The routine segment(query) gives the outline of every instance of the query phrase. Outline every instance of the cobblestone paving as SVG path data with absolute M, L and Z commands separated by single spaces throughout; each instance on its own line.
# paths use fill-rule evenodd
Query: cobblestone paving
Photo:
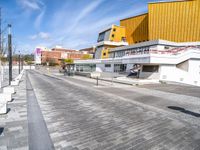
M 9 112 L 5 115 L 0 115 L 0 150 L 27 150 L 28 148 L 28 133 L 27 114 L 27 110 L 26 91 L 26 80 L 24 76 L 23 77 L 23 78 L 21 82 L 20 81 L 20 86 L 16 86 L 16 94 L 13 94 L 13 101 L 8 103 Z
M 186 95 L 191 96 L 199 97 L 200 99 L 200 87 L 185 85 L 173 84 L 150 84 L 146 85 L 141 85 L 138 87 L 148 88 L 157 90 L 162 91 L 173 93 Z
M 155 110 L 150 107 L 143 107 L 142 105 L 147 106 L 142 103 L 139 106 L 134 99 L 134 92 L 131 100 L 127 97 L 123 97 L 123 92 L 121 92 L 121 97 L 115 95 L 106 90 L 102 91 L 103 87 L 98 89 L 94 86 L 82 86 L 82 82 L 77 81 L 76 83 L 72 84 L 63 81 L 63 80 L 38 74 L 32 71 L 29 75 L 44 117 L 53 142 L 56 149 L 77 150 L 95 150 L 114 150 L 139 149 L 143 150 L 150 149 L 163 149 L 175 150 L 179 149 L 190 150 L 200 150 L 200 129 L 192 124 L 181 119 L 177 119 L 167 114 Z M 153 101 L 154 97 L 146 93 L 146 99 Z

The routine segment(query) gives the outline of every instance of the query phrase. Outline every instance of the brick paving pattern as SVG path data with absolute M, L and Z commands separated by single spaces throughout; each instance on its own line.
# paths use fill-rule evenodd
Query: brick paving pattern
M 27 150 L 28 148 L 28 131 L 27 114 L 27 110 L 26 91 L 26 80 L 24 76 L 19 86 L 16 86 L 15 91 L 16 89 L 16 94 L 13 94 L 13 101 L 8 103 L 8 109 L 9 109 L 8 113 L 4 115 L 0 115 L 0 150 Z
M 177 117 L 176 112 L 169 109 L 164 108 L 165 102 L 163 106 L 159 104 L 162 101 L 169 101 L 170 98 L 163 97 L 154 91 L 150 94 L 145 92 L 142 94 L 136 90 L 130 95 L 126 96 L 128 88 L 124 91 L 121 88 L 121 94 L 119 88 L 112 91 L 112 87 L 108 88 L 105 86 L 97 87 L 85 84 L 78 80 L 70 80 L 70 78 L 62 79 L 57 79 L 53 77 L 44 76 L 34 72 L 30 72 L 30 79 L 34 89 L 51 137 L 56 149 L 77 150 L 106 150 L 145 149 L 166 149 L 173 150 L 180 149 L 189 150 L 191 149 L 200 150 L 200 126 L 193 120 L 199 120 L 199 117 L 197 117 L 179 112 L 179 115 L 186 115 L 186 118 L 181 118 Z M 191 108 L 195 107 L 194 102 L 197 105 L 195 110 L 198 110 L 198 97 L 191 97 L 194 104 L 190 105 L 184 102 L 186 100 L 180 101 L 172 100 L 170 101 L 179 106 Z M 183 96 L 177 97 L 173 95 L 177 100 Z M 186 121 L 188 118 L 195 122 Z M 154 105 L 149 105 L 155 100 Z M 146 99 L 150 103 L 143 102 Z M 119 93 L 117 97 L 115 93 Z M 65 79 L 68 82 L 64 82 Z

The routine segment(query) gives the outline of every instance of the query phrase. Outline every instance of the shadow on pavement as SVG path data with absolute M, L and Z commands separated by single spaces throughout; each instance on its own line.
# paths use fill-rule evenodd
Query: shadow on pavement
M 4 129 L 3 127 L 0 127 L 0 135 L 3 133 Z
M 193 112 L 180 107 L 172 106 L 168 106 L 169 109 L 171 109 L 182 112 L 183 113 L 194 116 L 195 117 L 200 117 L 200 114 L 198 113 Z
M 7 112 L 8 114 L 11 110 L 11 108 L 7 108 Z

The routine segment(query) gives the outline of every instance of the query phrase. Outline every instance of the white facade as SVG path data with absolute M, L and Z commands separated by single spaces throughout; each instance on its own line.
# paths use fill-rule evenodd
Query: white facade
M 141 65 L 141 70 L 139 76 L 140 78 L 157 79 L 164 81 L 169 81 L 183 83 L 198 86 L 200 86 L 200 42 L 178 43 L 171 42 L 162 40 L 158 40 L 156 41 L 151 41 L 140 43 L 133 45 L 112 49 L 111 52 L 113 54 L 109 55 L 113 58 L 106 59 L 86 60 L 88 61 L 83 60 L 75 61 L 75 64 L 96 64 L 97 71 L 108 72 L 114 72 L 121 71 L 129 73 L 135 63 Z

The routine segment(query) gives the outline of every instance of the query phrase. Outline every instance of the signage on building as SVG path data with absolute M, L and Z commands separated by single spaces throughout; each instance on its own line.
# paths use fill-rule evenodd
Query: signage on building
M 41 64 L 41 49 L 40 48 L 36 48 L 35 53 L 35 64 Z

